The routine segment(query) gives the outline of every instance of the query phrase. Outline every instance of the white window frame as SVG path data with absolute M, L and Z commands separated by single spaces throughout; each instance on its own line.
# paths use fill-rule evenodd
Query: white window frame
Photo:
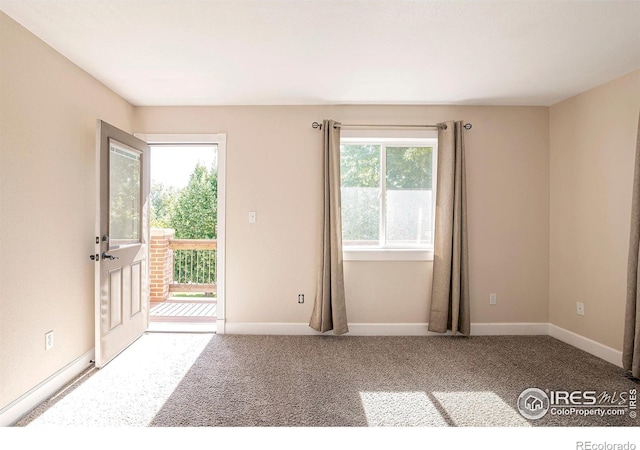
M 437 160 L 438 148 L 437 131 L 423 130 L 419 131 L 413 130 L 341 130 L 341 144 L 382 144 L 380 169 L 381 197 L 380 238 L 385 237 L 386 219 L 386 203 L 381 199 L 385 197 L 386 189 L 386 147 L 401 146 L 433 147 L 432 166 L 432 240 L 435 233 L 435 205 L 437 181 Z M 422 247 L 401 247 L 384 245 L 361 247 L 343 245 L 343 260 L 350 261 L 374 261 L 379 260 L 402 261 L 432 261 L 434 256 L 433 241 L 430 245 Z

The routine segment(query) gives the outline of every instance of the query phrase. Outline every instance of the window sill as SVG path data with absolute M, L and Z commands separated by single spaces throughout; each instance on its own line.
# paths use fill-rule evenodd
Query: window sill
M 343 249 L 343 260 L 346 261 L 433 261 L 434 253 L 432 249 L 351 249 Z

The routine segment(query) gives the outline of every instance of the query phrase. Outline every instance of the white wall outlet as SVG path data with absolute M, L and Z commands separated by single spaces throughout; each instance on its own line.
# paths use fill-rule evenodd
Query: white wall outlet
M 52 331 L 50 331 L 45 334 L 45 350 L 49 350 L 53 347 L 54 343 L 54 332 Z
M 304 303 L 304 294 L 299 294 L 298 297 L 298 303 Z
M 577 314 L 583 316 L 585 315 L 585 308 L 584 303 L 581 302 L 577 302 Z
M 249 214 L 249 223 L 256 223 L 257 221 L 257 213 L 254 211 L 250 211 Z
M 489 304 L 492 305 L 496 305 L 497 301 L 497 294 L 493 293 L 490 294 Z

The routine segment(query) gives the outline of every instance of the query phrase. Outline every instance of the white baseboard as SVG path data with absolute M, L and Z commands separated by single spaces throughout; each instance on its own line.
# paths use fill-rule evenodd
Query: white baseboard
M 225 334 L 226 332 L 225 320 L 224 318 L 220 318 L 218 317 L 216 321 L 216 333 L 219 334 Z
M 94 350 L 92 349 L 67 365 L 8 405 L 0 410 L 0 427 L 6 427 L 14 424 L 32 410 L 50 397 L 90 366 L 91 362 L 94 357 Z
M 549 324 L 549 335 L 572 346 L 587 352 L 604 360 L 619 367 L 622 367 L 622 352 L 580 335 L 552 324 Z
M 256 335 L 333 335 L 333 331 L 321 333 L 311 328 L 308 323 L 226 323 L 225 330 L 225 334 Z M 354 336 L 387 336 L 428 335 L 430 334 L 437 335 L 437 333 L 430 333 L 427 329 L 427 323 L 381 324 L 357 323 L 349 323 L 349 332 L 345 335 Z
M 348 336 L 434 336 L 451 335 L 451 332 L 443 333 L 436 333 L 428 331 L 428 323 L 395 323 L 391 324 L 377 323 L 350 323 Z M 225 334 L 272 335 L 311 335 L 332 334 L 332 331 L 320 333 L 311 328 L 307 323 L 226 323 Z M 548 335 L 548 323 L 472 323 L 471 328 L 471 335 Z
M 378 323 L 349 323 L 349 333 L 346 335 L 355 336 L 429 336 L 431 335 L 436 336 L 441 334 L 428 331 L 428 323 L 396 323 L 392 324 Z
M 250 335 L 318 335 L 322 334 L 312 329 L 307 323 L 234 323 L 226 322 L 224 329 L 225 334 Z
M 471 335 L 478 336 L 509 335 L 543 335 L 545 336 L 549 334 L 548 323 L 471 323 Z

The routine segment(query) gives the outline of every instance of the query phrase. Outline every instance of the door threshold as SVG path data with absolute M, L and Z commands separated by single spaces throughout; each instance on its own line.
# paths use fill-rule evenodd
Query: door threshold
M 150 322 L 147 332 L 171 332 L 194 333 L 216 333 L 216 322 L 189 323 L 187 322 Z

